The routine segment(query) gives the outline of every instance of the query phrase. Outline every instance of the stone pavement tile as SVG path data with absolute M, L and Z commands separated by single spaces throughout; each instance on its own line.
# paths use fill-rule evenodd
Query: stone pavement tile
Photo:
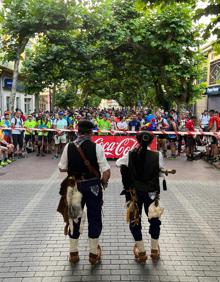
M 78 281 L 82 281 L 82 277 L 81 276 L 77 276 L 73 275 L 75 276 L 68 276 L 62 277 L 62 280 L 60 281 L 65 282 Z
M 197 277 L 192 277 L 182 276 L 178 276 L 179 281 L 182 282 L 198 282 L 199 281 Z
M 102 281 L 120 281 L 121 279 L 120 275 L 112 275 L 110 276 L 106 275 L 102 275 L 101 280 Z
M 96 276 L 92 275 L 90 275 L 84 276 L 84 274 L 81 278 L 82 280 L 80 281 L 88 281 L 86 282 L 91 281 L 102 281 L 102 276 L 100 275 L 94 275 Z
M 203 271 L 205 272 L 205 276 L 212 277 L 220 277 L 220 270 L 216 271 Z
M 3 278 L 15 278 L 16 276 L 16 272 L 0 272 L 0 279 Z
M 22 278 L 7 278 L 2 280 L 5 282 L 21 282 L 22 280 Z
M 32 276 L 33 277 L 34 277 L 36 273 L 37 272 L 15 272 L 17 273 L 13 276 L 16 277 L 22 278 L 25 277 L 29 277 L 30 280 Z
M 42 279 L 44 278 L 40 277 L 32 277 L 31 279 L 29 278 L 24 278 L 23 277 L 22 282 L 42 282 Z
M 3 272 L 4 273 L 9 272 L 10 267 L 1 267 L 0 269 L 0 273 Z
M 63 279 L 60 277 L 52 276 L 54 277 L 44 277 L 42 280 L 42 282 L 59 282 Z
M 13 267 L 10 267 L 10 271 L 13 272 L 26 272 L 28 269 L 28 267 L 24 266 L 17 266 Z
M 193 271 L 186 271 L 186 276 L 194 277 L 199 276 L 205 276 L 205 272 L 201 270 L 197 270 Z
M 199 281 L 200 282 L 218 282 L 220 279 L 219 277 L 198 277 Z
M 180 281 L 178 277 L 179 276 L 159 276 L 160 280 L 160 281 L 175 282 Z

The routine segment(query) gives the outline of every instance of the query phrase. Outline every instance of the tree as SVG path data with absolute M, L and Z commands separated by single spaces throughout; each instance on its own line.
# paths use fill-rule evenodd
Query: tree
M 189 103 L 195 95 L 197 96 L 202 89 L 201 85 L 194 85 L 195 80 L 199 78 L 201 73 L 200 66 L 202 60 L 202 56 L 198 50 L 200 42 L 196 39 L 198 36 L 198 31 L 193 27 L 191 7 L 187 5 L 179 4 L 174 4 L 169 7 L 165 6 L 159 9 L 153 9 L 149 12 L 137 11 L 132 4 L 134 1 L 114 1 L 112 7 L 111 23 L 101 27 L 96 33 L 98 33 L 102 44 L 101 50 L 109 64 L 108 71 L 109 69 L 108 79 L 111 83 L 111 88 L 118 98 L 121 98 L 120 93 L 123 93 L 123 100 L 131 105 L 135 105 L 139 99 L 154 89 L 157 97 L 157 103 L 160 105 L 165 105 L 169 102 L 183 103 Z
M 8 61 L 14 61 L 13 82 L 12 86 L 10 104 L 11 110 L 13 112 L 16 93 L 19 66 L 22 54 L 30 39 L 35 37 L 37 34 L 46 33 L 50 30 L 65 30 L 70 28 L 74 22 L 74 8 L 73 1 L 51 0 L 43 0 L 39 1 L 29 0 L 4 0 L 1 15 L 1 26 L 2 48 L 4 52 L 4 58 Z
M 190 6 L 183 4 L 174 4 L 170 7 L 154 8 L 150 11 L 138 11 L 131 0 L 116 0 L 112 1 L 104 0 L 98 5 L 93 5 L 89 7 L 83 7 L 80 13 L 81 24 L 79 28 L 68 32 L 48 32 L 46 37 L 42 38 L 33 50 L 25 64 L 25 70 L 26 84 L 30 92 L 39 91 L 51 85 L 55 82 L 62 85 L 68 83 L 81 90 L 82 100 L 86 101 L 95 95 L 101 98 L 114 99 L 124 106 L 136 106 L 139 101 L 154 101 L 160 106 L 164 106 L 174 103 L 190 103 L 201 90 L 201 85 L 194 86 L 194 81 L 199 79 L 202 57 L 198 50 L 199 42 L 197 38 L 199 33 L 192 23 L 192 14 Z
M 204 16 L 212 18 L 209 24 L 204 28 L 204 33 L 203 35 L 204 39 L 208 39 L 211 35 L 215 35 L 217 36 L 217 40 L 219 40 L 220 36 L 220 31 L 219 27 L 220 19 L 220 0 L 211 0 L 205 1 L 206 7 L 202 8 L 198 8 L 197 3 L 199 1 L 193 0 L 178 0 L 176 1 L 172 0 L 138 0 L 136 1 L 138 8 L 142 9 L 146 9 L 154 7 L 171 5 L 177 3 L 190 4 L 193 9 L 195 9 L 195 12 L 194 19 L 197 20 Z

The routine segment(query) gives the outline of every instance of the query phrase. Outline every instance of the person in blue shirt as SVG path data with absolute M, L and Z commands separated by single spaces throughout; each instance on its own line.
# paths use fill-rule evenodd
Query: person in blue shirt
M 132 119 L 133 120 L 129 121 L 128 126 L 129 130 L 132 131 L 139 131 L 141 126 L 141 124 L 136 115 L 134 115 L 133 114 Z
M 153 119 L 157 118 L 152 114 L 152 110 L 150 109 L 149 109 L 146 116 L 145 117 L 145 121 L 146 123 L 150 123 L 152 120 Z
M 6 128 L 10 128 L 11 126 L 10 116 L 10 112 L 9 111 L 5 111 L 4 114 L 4 118 L 1 125 Z M 10 145 L 12 142 L 12 138 L 11 131 L 9 130 L 3 130 L 4 137 L 5 141 L 7 141 Z

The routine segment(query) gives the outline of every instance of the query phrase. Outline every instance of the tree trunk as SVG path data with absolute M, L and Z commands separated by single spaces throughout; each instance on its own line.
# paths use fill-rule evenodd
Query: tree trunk
M 54 111 L 55 98 L 56 92 L 56 84 L 54 83 L 52 90 L 51 88 L 49 92 L 51 97 L 50 101 L 51 101 L 50 107 L 50 111 Z
M 17 87 L 18 75 L 20 59 L 20 53 L 19 55 L 18 53 L 17 58 L 14 63 L 13 77 L 11 93 L 10 102 L 10 111 L 13 112 L 14 112 L 15 107 L 15 103 L 16 91 Z
M 22 53 L 23 53 L 26 46 L 28 42 L 29 38 L 24 37 L 21 41 L 20 47 L 17 49 L 16 58 L 14 62 L 13 78 L 12 85 L 10 101 L 10 108 L 11 112 L 14 112 L 15 102 L 16 92 L 17 88 L 18 76 L 19 71 L 20 57 Z
M 39 112 L 39 103 L 40 97 L 39 93 L 35 95 L 35 111 L 38 112 Z

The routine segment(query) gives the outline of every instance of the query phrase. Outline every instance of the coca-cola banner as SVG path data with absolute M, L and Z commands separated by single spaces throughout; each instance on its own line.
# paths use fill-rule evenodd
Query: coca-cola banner
M 121 157 L 128 152 L 134 148 L 138 145 L 136 138 L 133 136 L 93 136 L 92 138 L 95 143 L 100 144 L 103 146 L 105 153 L 106 158 L 110 158 L 117 159 Z M 154 138 L 154 139 L 150 147 L 151 147 L 152 151 L 157 149 L 157 145 L 156 138 Z

